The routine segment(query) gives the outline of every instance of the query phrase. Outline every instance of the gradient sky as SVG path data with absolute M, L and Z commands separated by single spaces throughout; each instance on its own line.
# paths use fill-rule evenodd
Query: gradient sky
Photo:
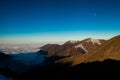
M 61 42 L 69 40 L 79 40 L 90 37 L 95 38 L 103 38 L 108 39 L 116 35 L 120 34 L 120 0 L 0 0 L 0 43 L 35 43 L 44 42 L 42 43 L 51 42 Z

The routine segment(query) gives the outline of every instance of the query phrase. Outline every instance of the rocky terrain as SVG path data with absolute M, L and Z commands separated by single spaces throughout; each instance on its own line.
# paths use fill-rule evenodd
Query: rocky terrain
M 106 41 L 107 40 L 99 39 L 98 39 L 89 38 L 85 39 L 81 41 L 68 41 L 63 44 L 64 45 L 52 44 L 48 44 L 44 46 L 40 47 L 40 49 L 47 51 L 48 51 L 48 56 L 58 55 L 59 56 L 71 56 L 81 54 L 83 54 L 96 49 L 97 47 Z

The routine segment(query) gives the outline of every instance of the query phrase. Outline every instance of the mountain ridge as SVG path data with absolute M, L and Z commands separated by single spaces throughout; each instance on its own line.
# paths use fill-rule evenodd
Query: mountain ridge
M 106 59 L 120 60 L 120 44 L 119 46 L 120 42 L 120 35 L 116 36 L 103 43 L 103 44 L 99 46 L 93 51 L 91 51 L 85 54 L 81 55 L 73 56 L 59 60 L 60 61 L 55 61 L 58 62 L 63 63 L 72 62 L 72 65 L 76 65 L 81 63 L 85 63 L 99 61 L 104 61 Z
M 48 51 L 48 56 L 58 55 L 61 56 L 71 56 L 81 54 L 83 54 L 87 52 L 91 51 L 95 49 L 100 45 L 106 41 L 107 40 L 102 39 L 97 39 L 89 38 L 79 41 L 80 40 L 75 41 L 72 41 L 70 40 L 66 42 L 62 45 L 54 44 L 48 44 L 41 47 L 39 48 L 45 51 Z

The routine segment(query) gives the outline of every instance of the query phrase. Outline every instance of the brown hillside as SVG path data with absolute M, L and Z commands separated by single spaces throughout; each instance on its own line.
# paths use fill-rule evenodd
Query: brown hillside
M 81 54 L 83 54 L 96 49 L 96 48 L 104 42 L 107 40 L 100 39 L 96 39 L 88 38 L 89 39 L 85 39 L 81 41 L 68 41 L 63 44 L 64 45 L 52 44 L 48 44 L 44 46 L 43 46 L 39 49 L 45 50 L 43 51 L 48 51 L 48 56 L 52 56 L 56 55 L 61 56 L 71 56 Z
M 76 56 L 69 57 L 58 61 L 56 62 L 65 63 L 72 63 L 72 65 L 76 65 L 77 64 L 91 62 L 100 61 L 104 61 L 105 59 L 109 59 L 120 60 L 120 35 L 117 36 L 112 38 L 101 45 L 96 49 L 95 50 L 95 51 L 88 52 L 87 54 Z
M 102 61 L 105 59 L 109 59 L 120 60 L 120 35 L 117 36 L 107 41 L 102 45 L 94 51 L 93 50 L 92 55 L 91 55 L 84 61 L 88 62 L 97 61 L 95 60 L 99 61 L 97 60 Z

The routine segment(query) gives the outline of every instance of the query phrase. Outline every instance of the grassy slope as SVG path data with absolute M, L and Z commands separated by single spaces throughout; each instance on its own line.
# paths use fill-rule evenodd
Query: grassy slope
M 76 65 L 82 63 L 93 62 L 98 61 L 102 61 L 106 59 L 109 59 L 120 60 L 120 35 L 119 35 L 115 37 L 114 37 L 111 39 L 107 41 L 100 46 L 94 51 L 81 55 L 74 56 L 70 57 L 57 61 L 57 63 L 72 63 L 72 65 Z

